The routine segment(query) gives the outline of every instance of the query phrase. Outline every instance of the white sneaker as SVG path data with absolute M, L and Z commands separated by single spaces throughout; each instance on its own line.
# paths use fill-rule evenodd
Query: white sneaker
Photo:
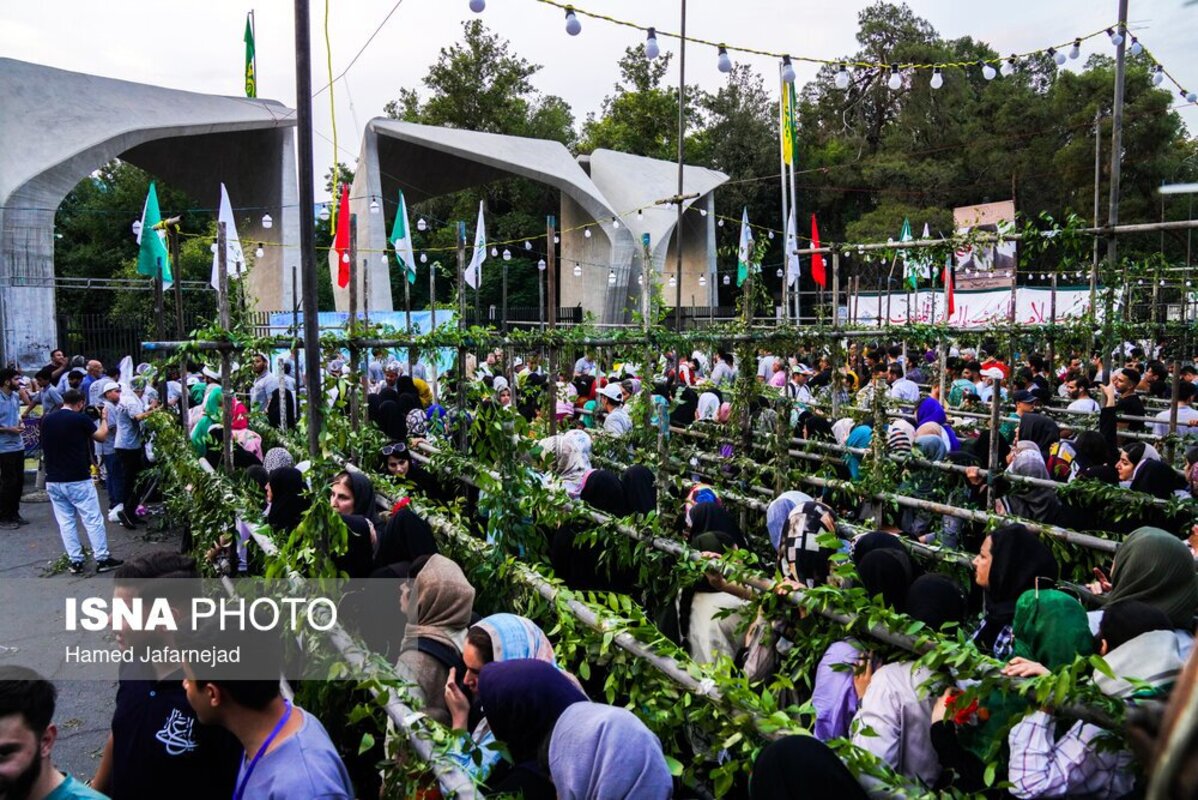
M 123 503 L 116 506 L 108 512 L 107 519 L 111 522 L 116 523 L 120 521 L 118 516 L 123 509 Z

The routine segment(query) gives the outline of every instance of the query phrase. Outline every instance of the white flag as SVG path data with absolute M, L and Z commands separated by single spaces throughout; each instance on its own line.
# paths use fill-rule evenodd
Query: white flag
M 754 241 L 747 213 L 747 206 L 742 210 L 742 219 L 738 251 L 737 287 L 741 287 L 748 278 L 750 272 L 758 267 L 752 263 Z
M 246 272 L 245 258 L 238 236 L 234 217 L 226 187 L 222 181 L 221 186 L 221 197 L 218 215 L 218 223 L 225 222 L 226 258 L 226 270 L 230 279 L 236 279 Z M 220 282 L 219 261 L 220 256 L 218 248 L 214 246 L 210 283 L 215 290 L 219 291 Z
M 464 273 L 465 282 L 472 288 L 477 289 L 481 282 L 481 267 L 486 258 L 486 239 L 483 209 L 483 201 L 480 201 L 479 213 L 476 231 L 474 248 L 471 260 Z
M 414 284 L 416 276 L 416 265 L 413 250 L 405 199 L 402 190 L 400 190 L 397 213 L 391 234 L 391 240 L 397 257 L 405 269 L 408 282 Z
M 800 258 L 798 252 L 799 246 L 797 234 L 794 208 L 792 206 L 787 220 L 786 243 L 787 285 L 792 286 L 799 280 L 801 273 Z

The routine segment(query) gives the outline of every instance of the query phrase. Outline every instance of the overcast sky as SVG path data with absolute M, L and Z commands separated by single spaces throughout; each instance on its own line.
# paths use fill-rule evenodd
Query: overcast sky
M 248 2 L 227 0 L 170 0 L 148 5 L 140 0 L 66 1 L 49 3 L 9 2 L 0 3 L 0 55 L 100 75 L 188 90 L 233 95 L 242 95 L 243 31 Z M 465 0 L 401 0 L 395 12 L 335 90 L 339 160 L 352 164 L 358 153 L 362 126 L 405 86 L 423 90 L 420 80 L 441 49 L 459 39 L 462 21 L 474 17 Z M 513 51 L 544 67 L 533 81 L 542 92 L 560 95 L 572 105 L 578 123 L 595 111 L 618 77 L 616 64 L 625 47 L 642 39 L 636 31 L 584 17 L 579 37 L 566 35 L 562 10 L 533 0 L 489 0 L 481 17 L 492 30 L 511 41 Z M 832 59 L 854 51 L 857 12 L 868 4 L 862 0 L 826 2 L 769 0 L 689 0 L 687 25 L 690 36 L 770 51 Z M 1068 41 L 1112 24 L 1117 19 L 1117 0 L 1009 0 L 1004 3 L 951 0 L 913 0 L 908 4 L 944 37 L 974 36 L 1003 53 L 1026 51 Z M 1198 91 L 1198 49 L 1194 45 L 1198 7 L 1183 0 L 1131 0 L 1130 27 L 1186 88 Z M 294 105 L 293 3 L 288 0 L 256 0 L 259 95 Z M 334 76 L 342 71 L 395 4 L 395 0 L 330 0 L 329 32 Z M 678 30 L 679 3 L 662 0 L 579 0 L 577 6 L 667 30 Z M 332 162 L 332 127 L 327 91 L 315 99 L 315 161 L 318 180 Z M 688 80 L 713 91 L 721 82 L 713 49 L 692 44 L 687 53 Z M 322 1 L 314 0 L 311 9 L 314 89 L 327 83 Z M 777 74 L 771 58 L 735 56 L 766 74 Z M 1114 53 L 1105 36 L 1087 42 L 1086 52 Z M 1198 110 L 1191 106 L 1181 112 L 1191 132 L 1198 129 Z M 796 64 L 800 82 L 813 78 L 815 66 Z M 676 50 L 677 41 L 662 38 L 662 50 Z M 677 83 L 677 58 L 670 80 Z

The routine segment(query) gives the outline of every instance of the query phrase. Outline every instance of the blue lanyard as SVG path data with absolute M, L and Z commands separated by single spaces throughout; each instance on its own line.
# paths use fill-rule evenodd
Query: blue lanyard
M 291 703 L 285 700 L 285 713 L 260 747 L 250 763 L 234 795 L 234 800 L 242 800 L 249 780 L 256 766 L 289 719 L 292 709 Z

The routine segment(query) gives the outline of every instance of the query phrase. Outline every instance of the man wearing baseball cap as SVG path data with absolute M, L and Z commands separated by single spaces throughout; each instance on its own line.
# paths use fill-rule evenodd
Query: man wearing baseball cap
M 786 391 L 787 397 L 798 404 L 807 404 L 815 401 L 807 384 L 814 372 L 807 364 L 800 363 L 791 370 L 791 381 L 787 384 Z
M 606 414 L 604 425 L 604 431 L 617 436 L 624 436 L 632 430 L 633 424 L 628 412 L 623 408 L 623 394 L 620 384 L 613 382 L 599 390 L 599 400 Z

